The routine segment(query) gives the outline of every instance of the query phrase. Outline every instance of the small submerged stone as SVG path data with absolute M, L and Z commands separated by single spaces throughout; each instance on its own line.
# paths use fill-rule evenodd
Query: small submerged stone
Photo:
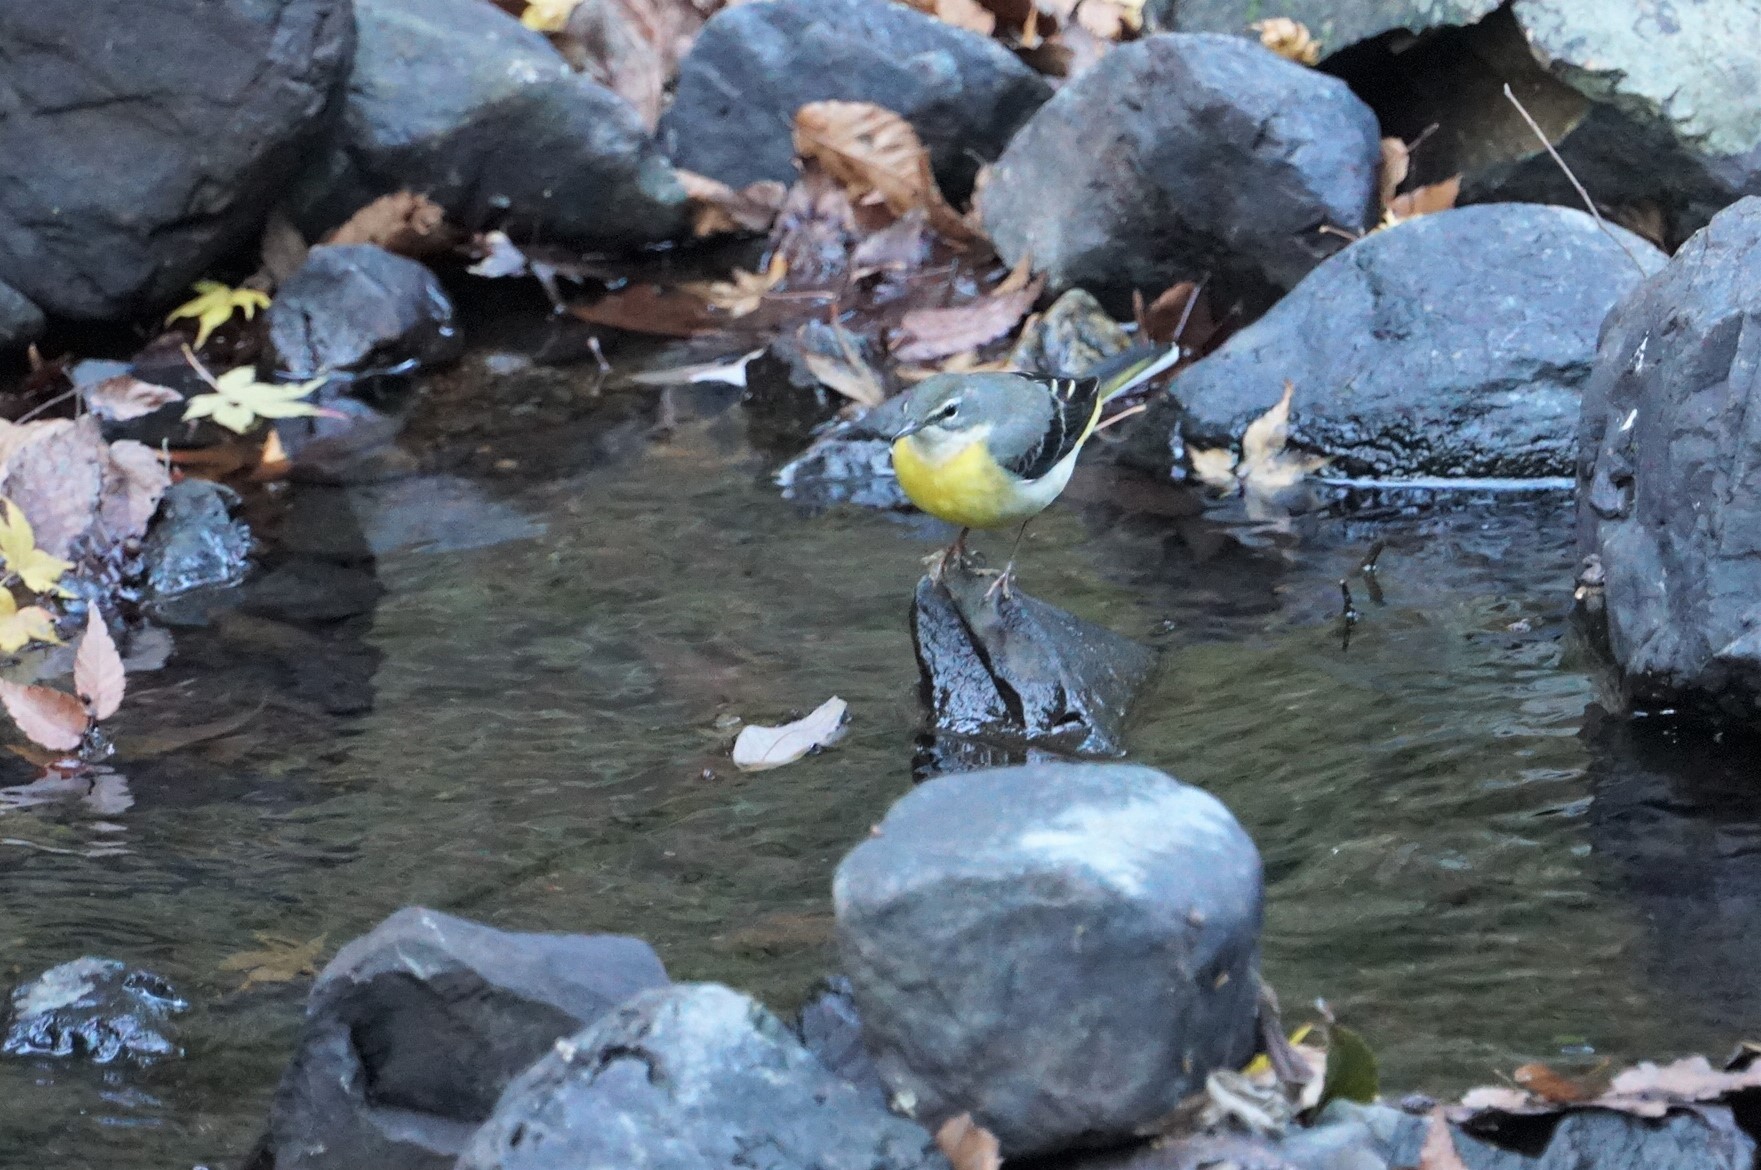
M 205 480 L 190 478 L 171 485 L 162 498 L 158 513 L 144 543 L 142 561 L 149 603 L 160 606 L 194 590 L 235 585 L 247 575 L 253 538 L 247 526 L 232 517 L 232 510 L 240 504 L 239 496 L 230 488 Z
M 85 957 L 57 966 L 12 991 L 10 1013 L 0 1050 L 7 1056 L 81 1058 L 100 1065 L 125 1060 L 142 1064 L 183 1053 L 166 1033 L 166 1021 L 189 1007 L 166 980 L 152 973 L 131 968 L 119 960 Z
M 1230 812 L 1212 796 L 1150 768 L 1119 764 L 1045 764 L 944 776 L 928 781 L 896 803 L 871 836 L 840 862 L 833 888 L 840 952 L 860 1014 L 864 1040 L 896 1102 L 932 1128 L 965 1111 L 999 1138 L 1006 1158 L 1130 1140 L 1202 1086 L 1211 1069 L 1239 1067 L 1251 1054 L 1256 1033 L 1262 882 L 1258 850 Z

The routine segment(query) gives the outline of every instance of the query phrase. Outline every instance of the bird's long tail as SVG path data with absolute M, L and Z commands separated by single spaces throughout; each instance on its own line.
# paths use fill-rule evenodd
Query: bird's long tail
M 1169 369 L 1180 360 L 1182 350 L 1176 345 L 1146 345 L 1134 347 L 1101 362 L 1087 372 L 1086 376 L 1097 378 L 1100 382 L 1102 401 L 1109 400 L 1127 392 Z

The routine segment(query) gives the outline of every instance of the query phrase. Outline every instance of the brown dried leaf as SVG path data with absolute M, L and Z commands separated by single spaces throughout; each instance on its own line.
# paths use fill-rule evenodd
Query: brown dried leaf
M 1258 35 L 1262 45 L 1280 56 L 1297 63 L 1313 66 L 1321 57 L 1321 45 L 1314 40 L 1306 26 L 1288 17 L 1275 17 L 1253 23 L 1249 27 Z
M 126 687 L 125 670 L 120 656 L 96 603 L 88 606 L 87 627 L 75 654 L 74 681 L 76 690 L 85 703 L 93 720 L 101 721 L 113 715 L 120 706 Z
M 871 407 L 880 405 L 887 397 L 886 387 L 879 376 L 849 342 L 843 330 L 833 324 L 843 356 L 836 358 L 813 351 L 803 340 L 800 346 L 800 355 L 811 373 L 825 386 L 861 405 Z
M 770 229 L 783 205 L 788 190 L 782 184 L 773 180 L 761 180 L 738 190 L 711 178 L 681 169 L 676 172 L 690 202 L 694 236 L 698 238 L 732 232 L 764 232 Z
M 1381 160 L 1379 178 L 1380 205 L 1385 209 L 1389 208 L 1395 199 L 1399 187 L 1405 180 L 1410 170 L 1410 155 L 1408 147 L 1400 138 L 1384 136 L 1381 140 Z
M 102 380 L 82 390 L 81 395 L 89 409 L 100 417 L 118 421 L 128 421 L 143 417 L 164 406 L 184 400 L 182 394 L 170 388 L 147 382 L 128 374 L 123 374 Z
M 1453 208 L 1459 194 L 1462 180 L 1460 174 L 1443 181 L 1420 187 L 1392 199 L 1387 206 L 1387 211 L 1397 221 L 1404 220 Z
M 1586 1100 L 1596 1095 L 1596 1090 L 1562 1075 L 1544 1064 L 1530 1063 L 1518 1067 L 1512 1074 L 1512 1079 L 1531 1093 L 1553 1103 L 1568 1103 Z
M 245 978 L 238 990 L 243 991 L 253 986 L 288 982 L 303 975 L 318 975 L 318 959 L 326 943 L 327 934 L 304 942 L 263 932 L 254 932 L 254 936 L 264 947 L 260 950 L 237 953 L 221 961 L 219 970 L 245 973 Z
M 963 1113 L 946 1121 L 938 1130 L 935 1136 L 936 1143 L 954 1170 L 999 1170 L 1002 1163 L 999 1141 L 994 1135 L 973 1120 L 970 1113 Z
M 852 203 L 882 203 L 896 216 L 921 207 L 937 230 L 956 243 L 974 238 L 964 218 L 947 203 L 935 181 L 929 154 L 908 122 L 898 114 L 871 103 L 826 101 L 805 104 L 795 113 L 794 146 L 800 158 L 816 162 L 846 190 Z
M 757 310 L 767 294 L 777 287 L 789 271 L 787 258 L 780 252 L 774 252 L 764 273 L 734 270 L 729 281 L 715 282 L 688 282 L 679 286 L 682 291 L 702 298 L 705 302 L 735 318 L 746 316 Z
M 640 333 L 676 337 L 691 337 L 715 331 L 719 324 L 702 298 L 680 290 L 664 290 L 655 285 L 637 284 L 611 294 L 589 305 L 569 305 L 568 312 L 589 323 Z
M 0 679 L 0 701 L 19 728 L 31 741 L 52 751 L 70 751 L 78 748 L 89 723 L 85 706 L 76 696 L 46 687 L 22 685 Z
M 582 0 L 568 16 L 561 34 L 563 52 L 575 67 L 628 101 L 651 133 L 657 128 L 662 110 L 666 84 L 677 64 L 670 45 L 660 43 L 661 32 L 655 25 L 654 5 L 640 0 Z
M 320 240 L 325 244 L 373 244 L 392 252 L 415 258 L 431 256 L 451 249 L 457 240 L 444 223 L 445 210 L 425 196 L 407 190 L 384 195 L 359 209 L 346 221 Z
M 99 502 L 107 450 L 97 418 L 87 414 L 78 420 L 56 419 L 18 423 L 0 422 L 0 492 L 22 509 L 33 529 L 37 545 L 51 555 L 66 560 L 76 539 L 90 528 Z
M 993 293 L 968 304 L 948 308 L 912 310 L 903 315 L 900 330 L 893 336 L 891 348 L 899 361 L 916 362 L 936 359 L 979 347 L 1006 335 L 1022 321 L 1037 299 L 1044 283 L 1044 276 L 1031 280 L 1024 288 Z
M 1468 1170 L 1457 1151 L 1452 1134 L 1442 1109 L 1438 1108 L 1431 1112 L 1426 1135 L 1419 1154 L 1419 1160 L 1416 1170 Z
M 930 255 L 927 217 L 921 209 L 914 209 L 887 227 L 864 238 L 851 253 L 852 277 L 857 279 L 880 272 L 901 272 L 919 268 Z
M 934 0 L 933 4 L 925 10 L 944 22 L 989 37 L 996 31 L 998 16 L 976 0 Z

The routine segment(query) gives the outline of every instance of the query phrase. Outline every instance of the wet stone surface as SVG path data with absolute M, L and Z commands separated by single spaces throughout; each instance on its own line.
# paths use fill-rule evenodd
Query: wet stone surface
M 100 1065 L 120 1061 L 144 1063 L 181 1055 L 182 1049 L 167 1035 L 169 1018 L 189 1008 L 167 981 L 150 972 L 130 968 L 121 961 L 86 957 L 57 966 L 13 989 L 0 1052 L 8 1056 L 78 1058 Z

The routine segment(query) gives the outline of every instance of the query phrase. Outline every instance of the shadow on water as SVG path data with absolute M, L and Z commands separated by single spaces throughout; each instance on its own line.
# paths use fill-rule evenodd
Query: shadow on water
M 779 497 L 731 389 L 707 385 L 600 398 L 556 421 L 498 399 L 466 458 L 426 462 L 413 476 L 294 488 L 279 555 L 369 571 L 377 586 L 338 610 L 259 607 L 181 631 L 170 668 L 138 677 L 117 729 L 119 742 L 245 711 L 241 729 L 124 766 L 135 803 L 100 832 L 77 807 L 0 814 L 0 963 L 9 979 L 88 952 L 113 956 L 163 973 L 197 1006 L 182 1022 L 185 1059 L 134 1072 L 0 1061 L 0 1166 L 226 1165 L 250 1145 L 292 1041 L 308 979 L 242 985 L 228 958 L 249 951 L 331 951 L 399 906 L 420 902 L 509 928 L 626 931 L 653 941 L 678 979 L 722 979 L 789 1007 L 831 962 L 828 877 L 837 860 L 910 784 L 918 683 L 905 615 L 933 527 L 856 508 L 805 518 Z M 1265 967 L 1293 1017 L 1320 995 L 1375 1043 L 1390 1086 L 1449 1091 L 1530 1059 L 1718 1051 L 1754 1020 L 1755 821 L 1737 774 L 1709 804 L 1693 796 L 1706 763 L 1667 746 L 1637 747 L 1618 723 L 1580 734 L 1591 689 L 1563 660 L 1571 568 L 1569 505 L 1555 498 L 1368 520 L 1254 521 L 1098 465 L 1032 530 L 1020 561 L 1024 589 L 1163 649 L 1163 669 L 1130 734 L 1136 757 L 1217 792 L 1261 842 L 1270 881 Z M 850 703 L 852 732 L 835 750 L 770 773 L 739 775 L 726 761 L 735 718 L 775 722 L 838 693 Z M 1351 649 L 1341 652 L 1338 581 L 1381 539 L 1379 605 L 1362 590 Z M 569 370 L 530 393 L 582 395 L 588 376 Z M 85 855 L 100 836 L 127 851 Z

